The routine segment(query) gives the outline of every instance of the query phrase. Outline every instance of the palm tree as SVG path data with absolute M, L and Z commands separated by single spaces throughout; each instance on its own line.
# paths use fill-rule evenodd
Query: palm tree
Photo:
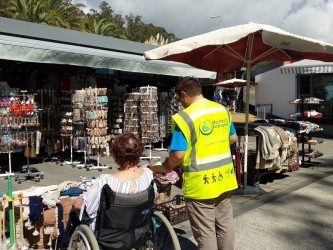
M 120 27 L 120 28 L 113 22 L 110 19 L 106 18 L 102 18 L 99 20 L 93 19 L 91 18 L 87 27 L 86 31 L 90 33 L 107 36 L 110 36 L 123 39 L 127 39 L 125 34 L 125 30 Z
M 6 17 L 31 22 L 43 24 L 59 27 L 84 31 L 86 22 L 85 14 L 82 12 L 81 8 L 85 7 L 85 5 L 78 3 L 72 4 L 70 0 L 9 0 L 4 8 L 0 10 L 0 15 Z
M 43 16 L 44 2 L 45 1 L 27 0 L 9 0 L 4 8 L 0 10 L 0 15 L 11 18 L 21 20 L 38 23 L 43 23 L 43 20 L 41 20 L 41 16 Z
M 46 18 L 48 21 L 48 25 L 66 28 L 75 30 L 84 31 L 86 23 L 86 19 L 85 15 L 81 9 L 85 7 L 85 5 L 80 3 L 71 3 L 71 0 L 42 0 L 46 2 L 47 13 Z

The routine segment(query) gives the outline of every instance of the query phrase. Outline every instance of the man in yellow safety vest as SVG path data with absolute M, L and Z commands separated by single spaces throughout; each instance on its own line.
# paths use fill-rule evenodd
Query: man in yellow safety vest
M 181 165 L 183 169 L 183 191 L 187 206 L 187 210 L 194 237 L 198 244 L 198 249 L 207 249 L 211 250 L 218 249 L 234 249 L 234 240 L 235 242 L 233 213 L 230 199 L 231 191 L 238 188 L 230 149 L 230 145 L 237 141 L 237 135 L 229 112 L 223 105 L 210 101 L 203 97 L 200 84 L 195 78 L 189 77 L 184 77 L 176 85 L 175 90 L 184 109 L 176 114 L 172 118 L 172 137 L 169 155 L 162 164 L 162 166 L 153 166 L 152 170 L 157 173 L 165 173 L 170 171 L 177 166 Z

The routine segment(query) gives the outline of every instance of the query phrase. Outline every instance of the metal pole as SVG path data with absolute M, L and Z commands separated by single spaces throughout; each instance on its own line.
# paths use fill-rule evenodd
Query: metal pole
M 244 150 L 244 158 L 243 177 L 243 189 L 245 190 L 247 186 L 247 175 L 248 155 L 248 133 L 249 113 L 249 94 L 250 86 L 249 88 L 250 82 L 251 66 L 248 62 L 246 71 L 247 73 L 247 79 L 246 92 L 245 111 L 245 126 L 244 130 L 245 130 Z
M 10 246 L 11 248 L 14 244 L 14 236 L 15 232 L 14 223 L 14 218 L 12 202 L 13 202 L 12 183 L 12 178 L 10 174 L 8 177 L 8 192 L 7 194 L 10 200 L 8 204 L 9 208 L 9 214 L 10 238 Z M 9 170 L 11 174 L 11 153 L 10 150 L 8 154 L 9 162 Z

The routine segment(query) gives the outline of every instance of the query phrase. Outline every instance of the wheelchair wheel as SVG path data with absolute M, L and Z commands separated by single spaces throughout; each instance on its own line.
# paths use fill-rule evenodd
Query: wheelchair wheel
M 169 249 L 180 250 L 180 244 L 177 236 L 172 226 L 166 217 L 161 213 L 157 211 L 155 211 L 152 217 L 152 222 L 151 233 L 149 241 L 147 244 L 147 249 Z
M 99 249 L 98 243 L 93 232 L 92 231 L 87 225 L 79 225 L 75 230 L 70 238 L 69 247 L 68 249 L 87 250 L 95 250 Z

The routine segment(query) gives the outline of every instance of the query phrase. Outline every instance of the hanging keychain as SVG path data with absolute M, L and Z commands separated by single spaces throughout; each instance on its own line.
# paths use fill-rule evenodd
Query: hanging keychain
M 25 134 L 26 138 L 25 136 L 26 144 L 26 145 L 24 153 L 24 157 L 28 158 L 30 155 L 29 140 L 29 136 L 26 132 Z
M 31 134 L 31 143 L 30 154 L 30 158 L 35 158 L 37 157 L 35 148 L 34 147 L 34 140 L 33 131 Z
M 40 149 L 41 136 L 41 132 L 40 131 L 36 131 L 36 153 L 38 156 Z

